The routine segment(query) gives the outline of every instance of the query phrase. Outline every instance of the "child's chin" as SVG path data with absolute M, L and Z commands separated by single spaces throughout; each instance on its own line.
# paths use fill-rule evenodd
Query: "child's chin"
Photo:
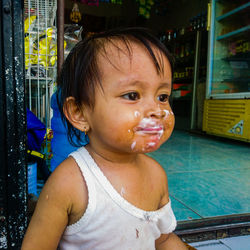
M 142 152 L 140 153 L 148 153 L 156 151 L 158 148 L 159 150 L 160 144 L 160 143 L 155 144 L 151 143 L 153 144 L 148 144 L 143 147 L 142 147 L 140 151 Z
M 160 147 L 160 145 L 154 145 L 156 146 L 149 147 L 145 149 L 145 153 L 148 153 L 153 152 L 159 149 Z
M 145 140 L 145 138 L 144 138 L 141 140 L 137 140 L 137 141 L 132 143 L 131 146 L 131 150 L 135 153 L 149 153 L 155 151 L 160 148 L 160 147 L 164 141 L 158 136 L 152 136 L 148 139 L 150 140 Z

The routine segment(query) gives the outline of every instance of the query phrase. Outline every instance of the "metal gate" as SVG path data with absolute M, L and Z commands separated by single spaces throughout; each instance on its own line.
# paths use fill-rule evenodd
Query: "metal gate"
M 25 48 L 25 72 L 27 100 L 27 107 L 45 124 L 47 128 L 50 127 L 50 120 L 51 116 L 50 107 L 50 98 L 53 92 L 53 89 L 55 85 L 56 73 L 56 59 L 57 53 L 55 20 L 57 5 L 55 0 L 24 0 L 24 30 L 25 36 L 24 40 Z
M 27 224 L 27 218 L 26 214 L 27 210 L 27 187 L 26 162 L 25 158 L 26 154 L 26 149 L 25 145 L 26 139 L 26 122 L 24 96 L 24 68 L 23 39 L 24 35 L 23 30 L 23 10 L 22 1 L 18 0 L 2 0 L 0 3 L 0 249 L 20 249 L 21 243 Z

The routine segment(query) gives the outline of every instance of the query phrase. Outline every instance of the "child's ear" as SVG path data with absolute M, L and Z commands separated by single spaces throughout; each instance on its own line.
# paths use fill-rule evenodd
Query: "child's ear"
M 63 110 L 64 114 L 68 120 L 74 127 L 83 132 L 87 132 L 89 129 L 89 124 L 85 118 L 84 115 L 83 110 L 76 104 L 75 99 L 74 97 L 68 97 L 64 105 Z

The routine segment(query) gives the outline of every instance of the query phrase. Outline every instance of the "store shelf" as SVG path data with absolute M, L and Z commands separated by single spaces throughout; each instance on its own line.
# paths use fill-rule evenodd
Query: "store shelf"
M 217 3 L 226 4 L 231 3 L 235 3 L 235 0 L 216 0 Z
M 233 10 L 226 13 L 216 18 L 217 21 L 221 21 L 232 16 L 236 14 L 240 14 L 241 11 L 249 11 L 250 9 L 250 2 L 249 2 L 245 4 L 241 6 L 240 6 L 237 8 L 233 9 Z
M 231 56 L 223 58 L 222 59 L 222 60 L 229 61 L 250 61 L 250 52 L 245 52 L 247 53 L 241 53 Z
M 232 82 L 243 83 L 247 84 L 245 83 L 250 83 L 250 78 L 231 78 L 229 79 L 225 79 L 221 82 Z
M 180 83 L 191 84 L 193 81 L 193 77 L 189 77 L 191 78 L 175 78 L 173 81 L 173 83 Z
M 194 54 L 191 54 L 191 55 L 178 58 L 176 58 L 175 63 L 174 62 L 175 66 L 187 65 L 191 65 L 192 64 L 193 66 L 194 60 Z
M 195 38 L 195 31 L 186 31 L 188 32 L 184 32 L 186 33 L 182 35 L 178 35 L 176 38 L 172 38 L 171 41 L 167 41 L 167 44 L 165 45 L 169 46 L 173 46 L 175 44 L 179 42 L 188 41 L 193 41 Z
M 246 32 L 249 32 L 250 30 L 250 25 L 248 25 L 246 26 L 231 32 L 227 33 L 223 35 L 217 36 L 216 40 L 219 41 L 233 37 L 240 35 Z
M 182 102 L 186 101 L 190 102 L 191 100 L 191 96 L 187 96 L 189 97 L 173 97 L 173 101 L 182 101 Z

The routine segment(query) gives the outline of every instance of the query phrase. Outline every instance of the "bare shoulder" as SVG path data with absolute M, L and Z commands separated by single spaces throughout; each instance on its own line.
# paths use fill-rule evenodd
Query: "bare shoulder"
M 86 209 L 87 205 L 88 198 L 88 194 L 86 184 L 81 172 L 77 164 L 73 158 L 69 157 L 57 167 L 48 180 L 43 190 L 42 195 L 46 195 L 50 194 L 54 198 L 60 197 L 60 201 L 64 200 L 67 210 L 69 216 L 76 213 L 79 211 Z
M 25 236 L 22 247 L 23 250 L 36 249 L 56 249 L 59 241 L 67 225 L 71 224 L 71 221 L 77 220 L 86 211 L 88 195 L 84 180 L 79 169 L 79 168 L 73 158 L 69 158 L 59 165 L 49 178 L 44 187 L 39 197 L 38 202 Z
M 151 175 L 155 177 L 163 183 L 163 185 L 167 184 L 167 176 L 165 171 L 161 165 L 154 159 L 151 157 L 147 155 L 142 155 L 142 158 L 144 162 L 144 164 L 147 168 Z
M 147 155 L 143 155 L 142 158 L 146 170 L 150 176 L 150 179 L 154 181 L 157 185 L 158 186 L 158 190 L 160 190 L 161 196 L 159 207 L 161 207 L 168 203 L 169 199 L 168 186 L 167 175 L 165 171 L 161 165 L 155 160 L 151 157 Z
M 67 197 L 72 201 L 73 198 L 72 193 L 80 188 L 84 191 L 84 180 L 77 164 L 73 158 L 69 157 L 59 165 L 51 175 L 44 187 L 42 194 L 48 192 L 53 194 L 50 195 L 62 195 L 66 198 Z

